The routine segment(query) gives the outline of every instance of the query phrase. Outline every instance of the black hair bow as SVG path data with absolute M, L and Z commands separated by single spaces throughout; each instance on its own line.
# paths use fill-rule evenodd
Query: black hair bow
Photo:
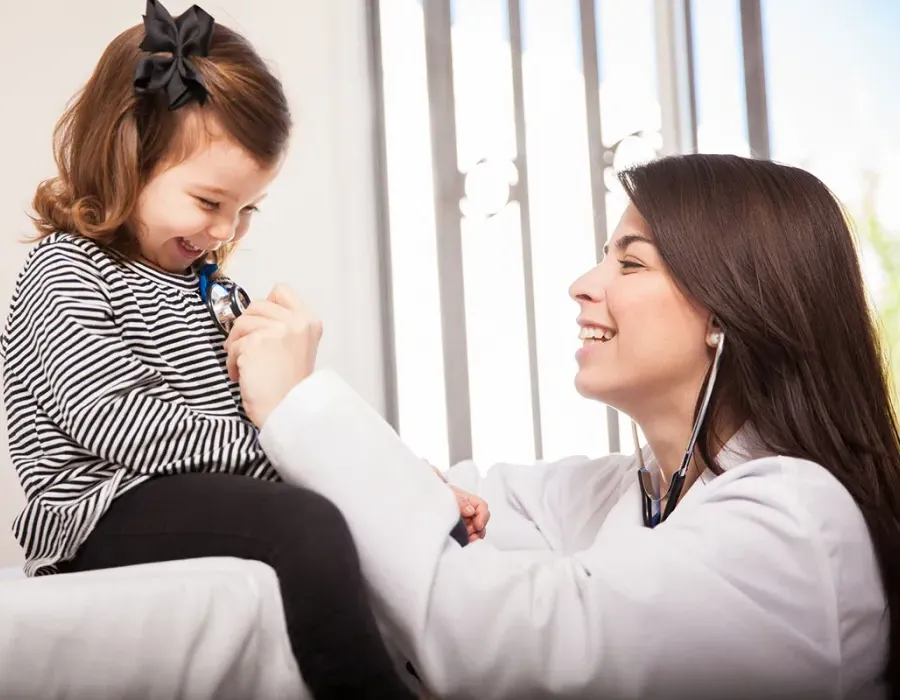
M 200 7 L 194 5 L 175 20 L 163 5 L 157 0 L 147 0 L 147 8 L 144 18 L 145 36 L 139 48 L 151 54 L 142 57 L 136 67 L 134 77 L 134 89 L 137 94 L 152 93 L 165 90 L 170 110 L 175 110 L 195 99 L 204 104 L 208 93 L 204 80 L 189 59 L 190 56 L 208 56 L 215 20 Z M 157 55 L 169 52 L 170 56 Z

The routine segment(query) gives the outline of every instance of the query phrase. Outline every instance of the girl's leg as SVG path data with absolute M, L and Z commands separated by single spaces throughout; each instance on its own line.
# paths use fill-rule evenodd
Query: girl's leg
M 158 477 L 117 498 L 75 558 L 60 570 L 90 570 L 160 561 L 217 556 L 228 556 L 261 561 L 275 569 L 280 583 L 288 632 L 301 675 L 315 698 L 415 698 L 397 675 L 379 632 L 369 603 L 355 545 L 343 516 L 331 502 L 313 492 L 278 483 L 225 474 L 192 474 Z

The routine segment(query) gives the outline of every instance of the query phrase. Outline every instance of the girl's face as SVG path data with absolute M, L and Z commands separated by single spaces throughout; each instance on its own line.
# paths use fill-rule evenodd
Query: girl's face
M 212 131 L 199 148 L 186 159 L 153 175 L 141 193 L 137 208 L 139 256 L 147 263 L 161 270 L 178 273 L 186 271 L 191 265 L 222 245 L 238 240 L 247 233 L 253 215 L 280 167 L 266 168 L 262 166 L 243 149 L 220 132 Z

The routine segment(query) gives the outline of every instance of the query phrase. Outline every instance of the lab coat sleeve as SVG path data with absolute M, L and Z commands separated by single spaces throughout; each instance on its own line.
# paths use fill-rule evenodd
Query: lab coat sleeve
M 548 501 L 546 492 L 541 490 L 542 474 L 528 473 L 521 465 L 499 464 L 491 466 L 486 475 L 482 476 L 474 461 L 465 461 L 448 470 L 447 477 L 452 485 L 481 497 L 488 504 L 490 519 L 485 533 L 494 548 L 509 550 L 542 550 L 551 551 L 559 548 L 561 537 L 553 510 Z M 535 464 L 535 471 L 546 471 Z
M 286 481 L 314 489 L 334 501 L 345 514 L 359 549 L 363 568 L 384 613 L 404 639 L 416 667 L 439 696 L 447 698 L 602 697 L 679 697 L 678 690 L 691 683 L 691 698 L 760 697 L 758 691 L 776 691 L 780 697 L 800 688 L 802 697 L 832 697 L 839 682 L 827 631 L 816 626 L 823 614 L 803 615 L 829 598 L 823 587 L 822 565 L 804 522 L 785 508 L 778 480 L 744 478 L 707 507 L 676 515 L 654 531 L 636 525 L 616 528 L 615 536 L 600 534 L 592 547 L 572 557 L 499 551 L 484 540 L 463 548 L 448 543 L 447 532 L 457 515 L 451 496 L 378 416 L 333 373 L 317 373 L 300 384 L 271 416 L 262 434 L 264 447 Z
M 141 474 L 168 474 L 196 471 L 209 464 L 225 465 L 256 445 L 257 433 L 252 425 L 236 418 L 203 414 L 186 406 L 181 398 L 149 363 L 143 362 L 123 343 L 121 322 L 114 318 L 108 289 L 98 262 L 76 243 L 61 241 L 35 247 L 19 279 L 18 303 L 11 311 L 4 335 L 5 375 L 13 374 L 78 445 L 99 458 Z M 10 416 L 10 424 L 24 417 Z
M 631 465 L 631 459 L 623 454 L 593 461 L 584 456 L 574 456 L 551 462 L 543 461 L 528 465 L 501 463 L 492 465 L 484 473 L 471 459 L 458 463 L 446 472 L 451 484 L 481 497 L 488 503 L 491 515 L 486 535 L 494 547 L 505 550 L 537 550 L 570 551 L 579 539 L 580 532 L 589 520 L 602 520 L 621 494 L 624 471 Z

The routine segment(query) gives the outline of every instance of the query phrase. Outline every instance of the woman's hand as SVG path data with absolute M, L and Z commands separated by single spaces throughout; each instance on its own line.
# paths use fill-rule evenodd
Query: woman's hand
M 228 374 L 233 381 L 239 381 L 244 408 L 250 419 L 261 429 L 271 413 L 297 384 L 312 373 L 323 329 L 321 321 L 286 286 L 277 285 L 265 300 L 253 302 L 236 321 L 225 343 Z

